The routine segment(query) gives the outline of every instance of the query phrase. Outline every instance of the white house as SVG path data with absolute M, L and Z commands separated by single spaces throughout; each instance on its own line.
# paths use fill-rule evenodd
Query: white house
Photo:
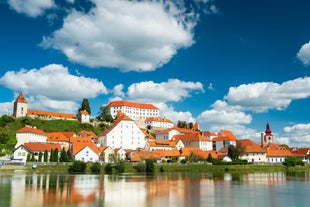
M 239 145 L 241 147 L 242 151 L 241 156 L 240 154 L 239 159 L 247 160 L 248 162 L 257 163 L 263 163 L 267 161 L 266 155 L 266 149 L 263 149 L 260 145 L 249 139 L 242 139 L 244 140 L 239 140 L 237 141 L 237 145 Z
M 82 123 L 89 123 L 90 121 L 90 117 L 89 113 L 85 110 L 80 110 L 78 114 L 77 115 L 77 119 Z
M 193 131 L 187 129 L 175 127 L 173 127 L 168 129 L 167 129 L 156 133 L 156 140 L 172 140 L 172 138 L 176 135 L 182 134 L 186 134 L 193 133 Z
M 112 161 L 111 158 L 114 154 L 115 152 L 111 147 L 107 146 L 102 146 L 98 148 L 99 154 L 99 161 L 106 162 L 104 163 L 108 163 Z
M 108 104 L 110 111 L 111 116 L 114 118 L 116 117 L 119 111 L 120 111 L 129 117 L 133 120 L 146 119 L 144 118 L 153 117 L 159 117 L 159 109 L 153 105 L 151 104 L 138 103 L 129 101 L 125 101 L 121 100 L 122 101 L 113 101 Z
M 172 121 L 166 118 L 154 117 L 150 117 L 145 119 L 145 123 L 148 129 L 155 128 L 155 127 L 160 128 L 172 128 L 174 125 Z
M 43 155 L 46 150 L 48 154 L 48 162 L 50 159 L 50 154 L 51 150 L 55 150 L 56 149 L 58 150 L 58 154 L 60 154 L 61 150 L 61 146 L 59 144 L 39 143 L 32 142 L 30 143 L 25 143 L 14 150 L 13 155 L 13 160 L 16 161 L 23 162 L 25 163 L 27 159 L 28 153 L 30 157 L 31 156 L 34 155 L 35 162 L 40 162 L 39 158 L 41 152 L 41 162 L 45 161 L 44 160 Z
M 146 143 L 145 150 L 147 151 L 164 150 L 179 150 L 185 147 L 182 141 L 180 140 L 150 140 Z
M 147 140 L 146 136 L 143 132 L 136 124 L 133 120 L 126 115 L 119 112 L 117 118 L 114 122 L 114 123 L 99 136 L 98 141 L 101 145 L 102 146 L 109 146 L 113 148 L 113 149 L 117 148 L 130 149 L 139 149 L 144 147 Z
M 175 135 L 173 138 L 176 140 L 180 140 L 183 142 L 184 146 L 184 148 L 197 148 L 202 150 L 203 151 L 211 151 L 212 149 L 212 144 L 211 140 L 203 136 L 198 132 L 194 133 L 188 134 L 183 134 Z
M 25 126 L 17 131 L 16 134 L 16 138 L 17 142 L 15 146 L 15 148 L 17 148 L 25 143 L 32 142 L 38 142 L 45 143 L 47 140 L 47 136 L 45 132 L 35 127 L 29 126 Z
M 86 162 L 94 162 L 99 161 L 99 148 L 95 146 L 95 143 L 89 138 L 83 137 L 85 138 L 73 138 L 71 141 L 71 146 L 72 144 L 71 151 L 72 155 L 75 160 L 78 160 Z
M 227 148 L 231 145 L 236 146 L 237 138 L 231 131 L 227 130 L 221 130 L 217 135 L 217 137 L 213 137 L 212 139 L 213 145 L 213 150 L 218 151 L 223 148 Z

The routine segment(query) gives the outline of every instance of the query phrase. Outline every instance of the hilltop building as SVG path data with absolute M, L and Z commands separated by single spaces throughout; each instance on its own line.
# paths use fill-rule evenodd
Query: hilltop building
M 134 120 L 145 119 L 151 117 L 159 117 L 159 109 L 153 105 L 151 104 L 138 103 L 134 102 L 126 101 L 120 100 L 122 101 L 113 101 L 108 104 L 110 111 L 111 116 L 114 118 L 116 117 L 118 112 L 121 111 L 131 119 Z
M 51 112 L 39 110 L 32 110 L 28 109 L 28 102 L 27 100 L 21 92 L 14 102 L 13 115 L 15 118 L 24 117 L 37 118 L 47 120 L 56 120 L 60 119 L 65 120 L 77 120 L 81 122 L 82 123 L 89 123 L 90 117 L 89 113 L 85 110 L 79 111 L 78 115 L 74 114 L 70 114 L 54 112 Z

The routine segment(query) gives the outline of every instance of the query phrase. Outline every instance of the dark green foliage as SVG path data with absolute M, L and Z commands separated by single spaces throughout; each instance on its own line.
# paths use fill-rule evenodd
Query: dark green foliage
M 30 162 L 31 160 L 31 155 L 29 154 L 27 154 L 26 162 Z
M 111 123 L 115 120 L 113 118 L 109 112 L 110 110 L 108 106 L 101 106 L 100 108 L 100 112 L 99 112 L 97 117 L 96 118 L 97 120 Z
M 58 162 L 59 158 L 58 149 L 57 148 L 53 150 L 55 151 L 52 153 L 54 153 L 53 160 L 54 162 Z
M 153 173 L 155 171 L 154 160 L 150 159 L 148 160 L 146 160 L 146 172 L 149 173 Z
M 211 154 L 210 152 L 207 158 L 207 162 L 212 163 L 213 162 L 213 158 Z
M 160 168 L 160 172 L 164 172 L 164 169 L 162 165 Z
M 70 165 L 68 171 L 72 173 L 84 173 L 86 171 L 86 167 L 87 167 L 86 163 L 82 161 L 75 161 L 71 164 L 73 165 Z
M 287 156 L 289 157 L 286 157 L 284 163 L 283 161 L 283 165 L 289 167 L 299 165 L 304 166 L 304 163 L 301 158 L 291 156 Z
M 133 166 L 133 168 L 137 171 L 135 172 L 141 173 L 142 172 L 146 172 L 146 164 L 144 163 L 138 163 L 138 164 Z
M 67 153 L 64 148 L 62 148 L 62 152 L 61 150 L 59 161 L 62 162 L 68 162 L 69 161 L 69 157 Z
M 43 153 L 41 152 L 39 153 L 38 162 L 42 162 Z
M 101 169 L 101 164 L 98 162 L 96 162 L 92 164 L 90 168 L 91 168 L 91 172 L 96 173 L 100 173 Z
M 50 160 L 48 161 L 53 162 L 54 162 L 54 151 L 55 150 L 51 149 L 50 154 Z
M 117 173 L 123 173 L 125 170 L 125 161 L 122 160 L 118 160 L 118 161 L 114 167 Z
M 0 135 L 0 144 L 7 144 L 10 139 L 9 135 L 3 132 L 1 132 Z
M 179 120 L 177 124 L 177 127 L 182 128 L 192 129 L 193 127 L 193 123 L 191 122 L 187 123 L 186 121 L 181 121 Z
M 48 162 L 48 151 L 46 149 L 44 152 L 43 158 L 44 156 L 43 160 L 44 162 Z
M 0 117 L 0 127 L 4 127 L 9 123 L 16 121 L 15 120 L 13 117 L 5 115 L 4 115 Z
M 113 170 L 112 164 L 110 163 L 109 163 L 105 166 L 104 170 L 106 174 L 111 174 Z
M 33 153 L 32 152 L 31 159 L 30 161 L 33 162 L 35 161 L 35 158 Z
M 237 158 L 240 156 L 240 152 L 238 148 L 232 145 L 231 144 L 228 148 L 228 153 L 227 155 L 233 160 L 239 159 Z
M 180 161 L 182 164 L 186 164 L 188 160 L 187 159 L 183 159 Z
M 84 98 L 83 100 L 80 108 L 79 111 L 84 110 L 86 110 L 89 114 L 90 116 L 91 112 L 91 111 L 88 99 Z

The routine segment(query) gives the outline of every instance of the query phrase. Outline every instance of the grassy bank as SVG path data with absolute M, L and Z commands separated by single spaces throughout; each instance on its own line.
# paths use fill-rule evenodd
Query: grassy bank
M 217 165 L 195 164 L 188 164 L 184 165 L 176 164 L 167 165 L 155 164 L 155 173 L 166 172 L 212 172 L 219 173 L 223 172 L 240 173 L 268 172 L 291 172 L 306 171 L 310 171 L 310 165 L 290 167 L 288 168 L 282 165 Z M 3 166 L 0 171 L 8 171 L 21 170 L 41 172 L 68 172 L 68 168 L 71 163 L 63 164 L 62 163 L 55 165 L 39 165 L 36 169 L 32 169 L 32 164 L 22 165 L 11 165 Z M 125 164 L 125 173 L 135 173 L 136 171 L 133 164 Z M 88 163 L 86 170 L 86 173 L 91 173 L 90 168 L 92 164 Z M 103 164 L 101 168 L 101 173 L 104 173 L 104 169 L 105 165 Z

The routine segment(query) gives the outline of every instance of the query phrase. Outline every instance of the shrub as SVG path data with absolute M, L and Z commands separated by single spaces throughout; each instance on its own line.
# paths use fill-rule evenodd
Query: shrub
M 146 167 L 145 168 L 147 173 L 153 173 L 155 169 L 154 162 L 154 160 L 146 160 Z
M 113 170 L 113 168 L 111 164 L 112 163 L 108 163 L 105 167 L 104 170 L 106 174 L 111 174 Z
M 182 164 L 186 164 L 188 160 L 187 159 L 183 159 L 180 161 Z
M 86 170 L 86 163 L 82 161 L 74 161 L 72 165 L 70 165 L 68 170 L 70 171 L 68 172 L 75 173 L 84 173 Z
M 146 172 L 146 164 L 142 163 L 139 163 L 133 167 L 136 171 L 136 172 L 140 173 L 141 172 Z
M 284 163 L 283 161 L 283 165 L 287 166 L 287 167 L 299 165 L 304 166 L 304 163 L 301 158 L 294 157 L 292 156 L 288 156 L 287 158 L 286 156 Z
M 125 170 L 125 162 L 123 160 L 119 160 L 114 167 L 117 173 L 123 173 Z
M 91 168 L 91 172 L 96 173 L 100 173 L 101 169 L 101 164 L 98 162 L 96 162 L 92 164 L 90 168 Z

